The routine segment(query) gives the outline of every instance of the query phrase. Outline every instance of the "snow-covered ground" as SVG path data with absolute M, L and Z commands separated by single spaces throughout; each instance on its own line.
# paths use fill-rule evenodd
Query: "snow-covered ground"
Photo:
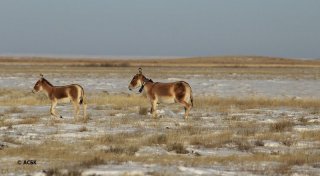
M 32 106 L 19 106 L 23 112 L 8 112 L 9 106 L 0 106 L 0 124 L 12 124 L 0 126 L 0 150 L 4 151 L 8 148 L 16 148 L 29 145 L 39 145 L 48 140 L 70 144 L 80 142 L 84 139 L 107 134 L 113 134 L 141 132 L 146 135 L 162 133 L 174 129 L 178 130 L 188 126 L 196 126 L 207 129 L 210 135 L 229 130 L 239 136 L 257 132 L 263 134 L 266 128 L 284 118 L 288 119 L 294 123 L 291 130 L 278 133 L 269 139 L 259 139 L 262 144 L 256 144 L 257 139 L 253 138 L 247 141 L 252 148 L 240 150 L 233 141 L 221 147 L 206 147 L 187 144 L 185 147 L 188 152 L 187 156 L 191 158 L 199 156 L 204 157 L 250 157 L 257 153 L 269 155 L 278 155 L 292 153 L 301 150 L 313 155 L 320 156 L 320 141 L 300 140 L 300 136 L 303 132 L 320 131 L 320 118 L 318 112 L 312 112 L 308 109 L 284 107 L 250 109 L 242 110 L 238 109 L 232 110 L 227 113 L 218 112 L 213 108 L 203 112 L 195 107 L 191 112 L 191 118 L 188 122 L 182 118 L 183 114 L 182 108 L 176 109 L 176 106 L 159 106 L 159 120 L 155 121 L 148 115 L 139 115 L 139 105 L 126 109 L 114 110 L 111 105 L 106 105 L 101 108 L 94 104 L 87 107 L 90 118 L 87 123 L 73 121 L 72 106 L 67 104 L 58 106 L 57 111 L 65 118 L 53 120 L 49 113 L 50 105 Z M 209 79 L 204 76 L 189 76 L 187 78 L 175 77 L 164 79 L 154 79 L 154 81 L 166 82 L 184 80 L 191 84 L 195 96 L 202 95 L 215 95 L 223 97 L 233 96 L 238 97 L 255 96 L 278 97 L 313 98 L 320 98 L 320 82 L 315 80 L 301 79 L 267 79 L 263 80 L 255 79 Z M 202 166 L 177 163 L 173 165 L 165 164 L 150 164 L 129 161 L 118 164 L 110 162 L 111 163 L 100 164 L 81 169 L 82 175 L 208 175 L 255 175 L 276 174 L 267 170 L 280 169 L 285 163 L 274 161 L 268 161 L 253 163 L 242 162 L 236 165 L 234 162 L 218 163 L 210 166 L 206 165 Z M 55 85 L 61 85 L 73 83 L 81 84 L 87 91 L 94 92 L 106 91 L 110 93 L 119 93 L 123 92 L 132 93 L 126 89 L 131 78 L 122 78 L 117 75 L 98 76 L 94 75 L 87 75 L 86 77 L 76 78 L 70 76 L 56 77 L 48 80 Z M 0 88 L 13 88 L 30 92 L 37 79 L 16 74 L 12 76 L 0 76 Z M 143 146 L 133 155 L 138 157 L 143 156 L 150 157 L 179 155 L 160 145 L 153 146 Z M 297 175 L 316 175 L 320 173 L 320 163 L 296 165 L 289 168 L 290 174 Z M 0 175 L 15 175 L 20 172 L 11 171 L 10 167 L 23 157 L 6 156 L 0 159 Z M 44 156 L 37 167 L 44 167 L 28 173 L 36 175 L 46 175 L 41 171 L 47 169 L 50 163 Z M 21 123 L 22 119 L 33 116 L 39 117 L 38 121 L 31 123 Z M 92 146 L 92 151 L 107 150 L 110 146 L 102 145 Z M 253 128 L 234 126 L 238 123 L 252 123 L 257 124 Z M 282 135 L 287 135 L 291 139 L 279 139 Z
M 17 113 L 5 114 L 2 118 L 5 123 L 13 123 L 10 127 L 5 126 L 0 128 L 0 139 L 9 138 L 14 139 L 14 143 L 7 141 L 0 141 L 1 148 L 13 148 L 25 145 L 38 145 L 49 139 L 52 141 L 58 141 L 69 144 L 76 143 L 86 138 L 108 134 L 112 134 L 142 132 L 147 135 L 162 133 L 167 130 L 178 129 L 185 127 L 192 124 L 206 129 L 210 129 L 210 133 L 214 134 L 224 130 L 228 130 L 228 126 L 232 125 L 232 120 L 229 118 L 235 118 L 239 122 L 247 121 L 266 125 L 274 123 L 284 116 L 290 117 L 291 120 L 296 123 L 291 132 L 292 136 L 296 136 L 302 131 L 320 131 L 319 118 L 318 114 L 313 115 L 302 109 L 287 109 L 283 108 L 267 109 L 251 109 L 244 112 L 234 112 L 226 115 L 222 113 L 210 112 L 203 113 L 195 110 L 191 113 L 191 118 L 198 118 L 194 120 L 186 121 L 182 118 L 182 114 L 171 112 L 176 107 L 163 107 L 158 111 L 161 118 L 156 122 L 148 116 L 140 116 L 138 113 L 131 110 L 122 110 L 112 115 L 111 112 L 114 112 L 110 106 L 105 106 L 105 109 L 101 110 L 95 106 L 89 106 L 90 118 L 88 123 L 74 122 L 71 111 L 72 105 L 63 105 L 56 108 L 60 113 L 64 115 L 64 119 L 56 120 L 54 122 L 48 113 L 49 106 L 21 106 L 23 113 Z M 153 175 L 158 174 L 181 175 L 263 175 L 269 172 L 256 173 L 250 171 L 250 167 L 254 165 L 261 170 L 275 167 L 276 168 L 280 167 L 282 163 L 277 162 L 253 163 L 247 163 L 248 166 L 242 164 L 236 165 L 231 163 L 227 164 L 217 164 L 210 166 L 190 166 L 177 163 L 176 165 L 167 165 L 147 164 L 139 162 L 127 162 L 120 164 L 101 164 L 82 169 L 82 175 Z M 188 152 L 187 156 L 193 157 L 197 155 L 205 157 L 231 157 L 235 156 L 240 157 L 252 156 L 256 153 L 263 153 L 272 155 L 277 154 L 284 154 L 303 149 L 320 156 L 319 141 L 295 141 L 289 145 L 277 140 L 262 140 L 263 145 L 254 145 L 255 139 L 249 142 L 254 147 L 248 151 L 239 149 L 231 143 L 223 147 L 213 148 L 202 147 L 191 145 L 185 146 Z M 167 151 L 166 147 L 158 146 L 145 146 L 140 148 L 135 154 L 135 156 L 142 156 L 151 157 L 170 155 L 177 155 L 173 152 Z M 301 165 L 291 169 L 291 173 L 304 174 L 312 174 L 320 173 L 320 168 L 316 166 Z M 38 122 L 31 124 L 20 124 L 19 121 L 23 117 L 29 117 L 36 114 L 40 117 Z M 16 157 L 6 157 L 0 159 L 4 163 L 10 163 L 18 161 Z M 106 150 L 109 146 L 102 145 L 92 146 L 91 150 L 95 151 Z M 314 124 L 299 124 L 299 119 L 302 117 L 306 118 L 309 122 L 313 120 Z M 4 113 L 10 107 L 0 107 L 0 113 Z M 45 162 L 45 155 L 43 160 L 38 162 L 46 166 L 50 161 Z M 36 175 L 44 175 L 43 171 L 33 172 Z M 128 122 L 122 123 L 121 118 L 128 118 Z M 243 129 L 229 129 L 237 131 L 241 134 Z M 10 165 L 2 165 L 1 167 L 10 167 Z M 159 125 L 155 129 L 155 124 Z M 85 125 L 85 130 L 81 130 Z
M 264 80 L 254 79 L 209 79 L 204 76 L 200 76 L 192 77 L 190 76 L 185 78 L 179 77 L 173 77 L 165 79 L 152 79 L 157 82 L 169 82 L 181 80 L 189 82 L 195 95 L 215 95 L 223 97 L 230 96 L 242 97 L 247 96 L 258 96 L 281 97 L 320 97 L 320 93 L 319 89 L 320 85 L 320 81 L 303 79 L 268 79 Z M 81 84 L 87 91 L 96 92 L 106 91 L 110 93 L 129 92 L 127 88 L 131 78 L 122 78 L 117 75 L 108 75 L 104 76 L 88 75 L 85 77 L 73 77 L 63 76 L 65 77 L 58 76 L 54 78 L 48 77 L 48 80 L 54 85 L 64 85 L 74 83 Z M 30 77 L 26 77 L 17 75 L 15 76 L 0 76 L 0 88 L 16 88 L 23 89 L 27 91 L 31 90 L 38 78 Z

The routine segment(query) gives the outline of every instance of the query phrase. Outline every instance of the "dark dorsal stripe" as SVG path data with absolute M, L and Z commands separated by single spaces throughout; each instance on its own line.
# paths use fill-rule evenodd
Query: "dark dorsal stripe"
M 51 86 L 53 86 L 49 81 L 44 78 L 42 78 L 42 81 L 46 83 Z
M 153 80 L 151 79 L 146 78 L 143 74 L 143 82 L 145 82 L 145 83 L 149 82 L 153 83 Z

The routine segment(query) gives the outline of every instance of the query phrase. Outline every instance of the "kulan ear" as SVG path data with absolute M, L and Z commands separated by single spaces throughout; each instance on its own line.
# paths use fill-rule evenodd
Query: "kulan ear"
M 141 73 L 142 75 L 142 68 L 140 68 L 138 70 L 140 75 Z

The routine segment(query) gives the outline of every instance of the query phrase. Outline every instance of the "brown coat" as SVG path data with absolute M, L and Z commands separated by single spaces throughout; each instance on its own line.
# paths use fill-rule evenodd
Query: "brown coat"
M 134 76 L 131 81 L 128 88 L 131 90 L 140 87 L 139 93 L 140 92 L 144 91 L 150 101 L 152 107 L 151 108 L 151 112 L 154 117 L 156 117 L 156 107 L 158 103 L 179 103 L 183 105 L 185 109 L 185 118 L 188 118 L 189 112 L 193 105 L 192 89 L 191 89 L 190 85 L 186 82 L 182 81 L 167 83 L 154 82 L 150 79 L 148 79 L 143 75 L 141 70 L 139 68 L 139 73 Z
M 34 94 L 36 92 L 43 91 L 46 93 L 52 104 L 51 103 L 50 113 L 54 116 L 58 116 L 55 112 L 55 108 L 59 100 L 67 100 L 73 103 L 75 111 L 75 118 L 79 113 L 80 109 L 79 105 L 83 104 L 84 116 L 85 118 L 86 114 L 86 106 L 84 103 L 84 90 L 81 86 L 77 84 L 73 84 L 64 86 L 54 86 L 42 76 L 36 83 L 34 86 L 33 90 Z M 59 118 L 62 118 L 61 114 Z

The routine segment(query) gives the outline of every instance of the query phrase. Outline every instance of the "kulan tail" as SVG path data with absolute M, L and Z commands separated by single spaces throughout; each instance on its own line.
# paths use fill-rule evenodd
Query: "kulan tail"
M 80 98 L 79 103 L 81 106 L 84 102 L 84 90 L 81 86 L 81 94 Z
M 194 106 L 193 102 L 193 98 L 192 91 L 190 93 L 190 99 L 192 107 Z
M 83 105 L 83 114 L 84 118 L 86 118 L 86 114 L 87 104 L 85 99 L 84 90 L 81 86 L 81 94 L 79 102 L 80 105 Z
M 193 94 L 192 96 L 193 92 L 192 94 L 192 89 L 190 85 L 188 85 L 190 84 L 184 81 L 181 81 L 184 83 L 189 87 L 190 91 L 190 98 L 191 106 L 193 107 L 194 106 L 193 101 Z

